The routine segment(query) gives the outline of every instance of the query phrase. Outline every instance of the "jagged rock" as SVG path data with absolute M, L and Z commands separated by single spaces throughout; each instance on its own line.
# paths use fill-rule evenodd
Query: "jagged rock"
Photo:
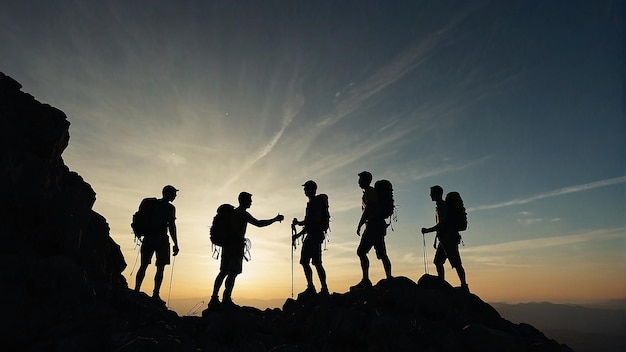
M 97 339 L 81 334 L 71 334 L 70 331 L 85 329 L 94 317 L 90 314 L 99 297 L 109 295 L 113 288 L 128 287 L 121 273 L 126 265 L 119 247 L 109 236 L 109 227 L 104 218 L 92 210 L 96 195 L 89 184 L 65 165 L 61 156 L 69 142 L 69 123 L 62 111 L 37 101 L 30 95 L 21 91 L 21 84 L 0 72 L 0 200 L 1 224 L 0 235 L 3 245 L 0 251 L 0 278 L 3 283 L 0 289 L 0 300 L 11 303 L 11 308 L 2 315 L 7 327 L 0 330 L 0 345 L 19 350 L 44 350 L 96 343 Z
M 526 324 L 514 324 L 500 317 L 496 310 L 475 295 L 453 287 L 433 276 L 425 275 L 416 283 L 405 277 L 382 280 L 371 288 L 329 295 L 300 295 L 297 300 L 287 299 L 281 309 L 261 310 L 250 307 L 225 307 L 203 311 L 203 317 L 180 317 L 144 294 L 131 291 L 121 273 L 126 265 L 119 247 L 110 237 L 107 220 L 92 210 L 96 195 L 90 185 L 64 165 L 61 155 L 69 142 L 68 123 L 63 112 L 38 101 L 22 91 L 19 83 L 0 72 L 0 195 L 1 237 L 3 244 L 0 254 L 0 300 L 5 303 L 0 339 L 2 350 L 37 351 L 254 351 L 538 351 L 571 351 L 568 347 L 546 338 L 541 332 Z

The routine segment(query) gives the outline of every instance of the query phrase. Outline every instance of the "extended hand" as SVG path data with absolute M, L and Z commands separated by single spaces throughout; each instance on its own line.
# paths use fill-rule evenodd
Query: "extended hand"
M 276 218 L 277 221 L 282 222 L 284 220 L 284 216 L 280 214 L 278 214 Z
M 174 245 L 173 248 L 173 256 L 175 256 L 179 253 L 179 249 L 177 245 Z
M 428 229 L 426 228 L 422 228 L 421 230 L 422 234 L 424 234 L 428 233 Z

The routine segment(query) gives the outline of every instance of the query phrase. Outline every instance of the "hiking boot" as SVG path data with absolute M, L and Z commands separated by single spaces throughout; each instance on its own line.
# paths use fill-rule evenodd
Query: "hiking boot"
M 230 297 L 224 297 L 221 304 L 223 307 L 230 308 L 234 308 L 239 306 L 235 304 Z
M 350 287 L 350 290 L 353 290 L 371 288 L 372 286 L 372 284 L 370 280 L 368 279 L 363 279 L 362 281 L 355 285 Z
M 319 293 L 321 295 L 327 296 L 329 295 L 329 291 L 327 287 L 322 287 Z
M 208 308 L 206 309 L 213 310 L 219 308 L 219 307 L 221 304 L 218 297 L 216 296 L 212 296 L 211 299 L 208 304 Z
M 462 284 L 461 287 L 461 291 L 465 292 L 466 293 L 470 293 L 469 287 L 468 284 Z
M 392 281 L 394 277 L 392 276 L 387 276 L 387 277 L 382 279 L 378 282 L 383 283 L 384 283 Z
M 313 295 L 317 293 L 317 292 L 314 286 L 308 286 L 306 290 L 300 293 L 299 296 L 302 295 Z
M 166 302 L 162 300 L 158 294 L 153 294 L 153 296 L 151 297 L 154 302 L 161 305 L 166 306 Z

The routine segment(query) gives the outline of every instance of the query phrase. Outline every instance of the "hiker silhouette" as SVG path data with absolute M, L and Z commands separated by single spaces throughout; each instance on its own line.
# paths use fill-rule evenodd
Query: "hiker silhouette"
M 152 298 L 162 304 L 166 303 L 160 298 L 159 293 L 163 278 L 164 269 L 166 265 L 170 264 L 170 244 L 168 234 L 168 230 L 174 244 L 172 256 L 176 256 L 179 251 L 176 226 L 175 221 L 175 208 L 172 203 L 177 195 L 178 189 L 170 185 L 166 185 L 162 190 L 162 198 L 156 201 L 150 215 L 150 225 L 145 232 L 143 238 L 140 251 L 141 255 L 141 263 L 136 276 L 135 292 L 139 292 L 144 279 L 146 270 L 150 263 L 153 254 L 156 254 L 156 272 L 154 280 L 154 286 Z
M 445 273 L 444 264 L 447 259 L 456 270 L 460 280 L 462 289 L 469 292 L 469 288 L 466 279 L 465 271 L 463 267 L 458 247 L 461 237 L 457 229 L 453 223 L 448 204 L 443 199 L 443 188 L 438 185 L 430 187 L 430 199 L 436 203 L 436 208 L 435 213 L 436 223 L 433 227 L 421 229 L 422 234 L 436 232 L 434 247 L 436 248 L 434 260 L 438 276 L 441 280 L 445 280 Z
M 235 282 L 236 277 L 242 272 L 242 264 L 244 257 L 247 242 L 245 236 L 248 223 L 258 227 L 263 227 L 268 226 L 277 221 L 282 221 L 285 217 L 280 214 L 271 219 L 261 220 L 257 220 L 246 210 L 252 206 L 252 194 L 245 192 L 241 192 L 238 197 L 238 201 L 239 205 L 233 211 L 231 222 L 231 235 L 234 239 L 222 247 L 220 270 L 215 280 L 213 292 L 208 307 L 210 309 L 216 308 L 221 305 L 229 307 L 235 306 L 231 297 Z M 219 291 L 225 279 L 225 288 L 223 294 L 223 298 L 221 304 L 218 297 Z
M 358 224 L 356 232 L 361 238 L 360 243 L 357 249 L 357 254 L 360 260 L 362 272 L 362 280 L 350 289 L 368 288 L 372 286 L 369 276 L 369 260 L 367 256 L 372 247 L 374 248 L 378 259 L 382 261 L 383 267 L 385 271 L 387 279 L 392 278 L 391 269 L 391 263 L 386 250 L 385 240 L 386 230 L 388 225 L 380 213 L 377 191 L 371 186 L 372 178 L 372 174 L 366 170 L 358 174 L 358 186 L 363 189 L 362 204 L 362 214 Z M 365 230 L 361 236 L 361 227 L 365 224 Z
M 292 225 L 303 226 L 303 230 L 292 236 L 292 243 L 300 236 L 305 236 L 303 242 L 300 263 L 302 265 L 307 283 L 307 289 L 300 294 L 315 294 L 316 290 L 313 281 L 313 275 L 310 263 L 314 265 L 318 274 L 321 286 L 320 294 L 328 295 L 329 293 L 326 281 L 326 273 L 322 263 L 322 243 L 325 238 L 325 233 L 328 228 L 328 208 L 327 197 L 323 195 L 316 196 L 317 189 L 317 185 L 314 181 L 310 180 L 303 184 L 305 196 L 309 199 L 306 207 L 304 220 L 300 221 L 296 218 L 293 219 Z

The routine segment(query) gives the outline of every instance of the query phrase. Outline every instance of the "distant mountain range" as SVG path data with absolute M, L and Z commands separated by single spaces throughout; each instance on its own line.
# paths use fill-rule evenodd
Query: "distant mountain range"
M 590 306 L 563 304 L 557 304 L 546 302 L 534 302 L 517 304 L 497 303 L 490 304 L 500 313 L 502 317 L 515 323 L 527 323 L 542 331 L 548 337 L 566 344 L 577 352 L 597 351 L 612 352 L 621 352 L 626 351 L 626 300 L 618 300 L 610 302 L 594 304 Z

